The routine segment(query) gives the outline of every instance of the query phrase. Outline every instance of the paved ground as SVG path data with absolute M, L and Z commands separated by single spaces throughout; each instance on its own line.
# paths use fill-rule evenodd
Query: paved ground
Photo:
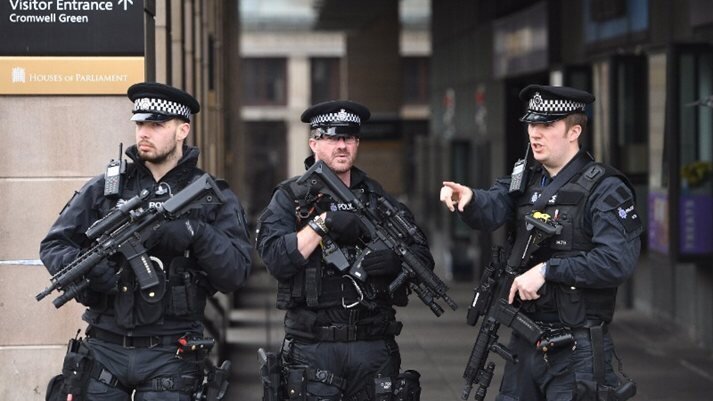
M 713 352 L 699 348 L 688 339 L 684 332 L 673 326 L 653 320 L 633 311 L 618 311 L 611 330 L 626 373 L 637 382 L 638 394 L 633 400 L 668 401 L 695 401 L 713 400 Z M 398 315 L 405 325 L 398 339 L 402 355 L 402 368 L 421 372 L 422 401 L 459 400 L 463 389 L 462 375 L 477 329 L 465 324 L 465 312 L 472 296 L 472 284 L 454 283 L 449 293 L 461 307 L 455 312 L 448 310 L 438 318 L 414 296 L 409 307 L 398 310 Z M 257 347 L 277 350 L 282 337 L 281 321 L 283 314 L 274 308 L 275 285 L 264 272 L 257 272 L 251 279 L 250 287 L 240 294 L 241 309 L 233 313 L 233 326 L 229 331 L 228 339 L 231 343 L 231 359 L 233 363 L 233 378 L 228 400 L 253 401 L 261 400 L 262 392 L 257 369 Z M 496 363 L 496 375 L 485 400 L 493 400 L 496 394 L 504 361 L 493 355 L 491 359 Z M 500 341 L 507 342 L 508 334 L 503 329 Z

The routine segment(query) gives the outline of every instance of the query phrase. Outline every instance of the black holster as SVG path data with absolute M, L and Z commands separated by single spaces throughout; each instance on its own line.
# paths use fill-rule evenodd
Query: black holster
M 592 345 L 593 357 L 593 367 L 594 381 L 582 380 L 577 382 L 577 390 L 576 388 L 577 401 L 625 401 L 632 397 L 636 394 L 636 385 L 632 380 L 628 379 L 616 388 L 605 384 L 604 381 L 604 356 L 603 345 L 604 325 L 599 325 L 588 328 Z M 620 361 L 619 370 L 623 374 Z
M 420 381 L 420 374 L 414 370 L 406 370 L 398 375 L 393 386 L 393 395 L 394 393 L 393 401 L 419 401 L 421 392 Z
M 583 381 L 577 381 L 576 400 L 579 401 L 625 401 L 632 397 L 636 394 L 636 384 L 632 381 L 627 381 L 616 388 L 605 385 L 599 385 L 594 381 Z
M 271 352 L 265 352 L 263 348 L 258 348 L 258 357 L 260 365 L 260 375 L 263 386 L 263 401 L 283 401 L 283 396 L 281 393 L 281 377 L 282 373 L 281 366 L 281 359 L 279 355 Z
M 231 361 L 223 361 L 220 367 L 214 367 L 208 370 L 206 400 L 209 401 L 219 401 L 223 400 L 228 390 L 231 366 Z
M 52 378 L 48 384 L 46 396 L 46 401 L 62 401 L 66 400 L 68 394 L 72 394 L 73 401 L 84 401 L 89 380 L 94 363 L 94 357 L 91 351 L 81 339 L 70 339 L 63 364 L 62 373 Z
M 197 391 L 193 394 L 192 399 L 194 401 L 219 401 L 223 400 L 228 391 L 231 366 L 231 361 L 223 361 L 220 367 L 215 366 L 210 360 L 206 360 L 206 366 L 205 364 L 203 383 L 199 385 Z

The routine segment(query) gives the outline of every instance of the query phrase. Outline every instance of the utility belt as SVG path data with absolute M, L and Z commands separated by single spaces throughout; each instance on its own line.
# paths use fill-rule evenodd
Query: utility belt
M 121 346 L 125 348 L 152 348 L 158 346 L 177 346 L 180 339 L 184 336 L 176 335 L 154 336 L 125 336 L 102 329 L 91 325 L 86 332 L 88 337 L 97 339 L 106 342 Z
M 318 312 L 304 309 L 294 309 L 288 311 L 285 318 L 285 332 L 288 336 L 314 342 L 341 342 L 368 341 L 392 338 L 400 334 L 403 323 L 395 320 L 386 312 L 377 312 L 362 318 L 355 324 L 339 323 L 325 324 L 318 323 Z
M 541 337 L 537 342 L 536 347 L 541 351 L 546 352 L 553 349 L 564 347 L 572 347 L 576 346 L 576 335 L 585 335 L 590 337 L 593 330 L 601 336 L 608 334 L 608 326 L 605 322 L 594 320 L 587 320 L 583 326 L 577 327 L 569 327 L 561 323 L 557 323 L 538 321 L 534 322 L 544 331 Z
M 396 321 L 392 321 L 378 327 L 371 325 L 335 325 L 315 327 L 313 332 L 315 340 L 319 342 L 345 342 L 382 339 L 399 335 L 403 326 L 402 322 Z

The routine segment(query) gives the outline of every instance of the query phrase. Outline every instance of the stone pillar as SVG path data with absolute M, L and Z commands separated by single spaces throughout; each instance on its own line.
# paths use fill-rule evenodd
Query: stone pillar
M 68 340 L 87 325 L 79 319 L 84 307 L 72 301 L 57 311 L 51 301 L 59 294 L 55 293 L 36 303 L 34 296 L 49 284 L 49 273 L 39 262 L 39 244 L 62 209 L 76 191 L 91 177 L 102 173 L 109 160 L 118 157 L 120 141 L 126 146 L 134 144 L 134 128 L 130 120 L 131 102 L 124 96 L 0 96 L 0 112 L 3 118 L 0 128 L 0 149 L 4 150 L 0 162 L 0 203 L 4 211 L 0 214 L 0 299 L 0 358 L 5 362 L 0 365 L 0 399 L 7 401 L 42 401 L 49 378 L 60 372 Z
M 288 59 L 287 71 L 288 81 L 288 115 L 286 123 L 287 125 L 288 173 L 288 177 L 303 174 L 305 170 L 303 162 L 309 153 L 309 148 L 307 143 L 309 129 L 307 124 L 301 122 L 300 117 L 302 113 L 309 106 L 310 92 L 310 59 L 304 55 L 293 56 Z

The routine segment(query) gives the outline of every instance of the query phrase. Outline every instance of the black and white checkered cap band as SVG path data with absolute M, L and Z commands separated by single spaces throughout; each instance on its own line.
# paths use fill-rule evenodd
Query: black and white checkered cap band
M 155 113 L 173 116 L 182 116 L 190 120 L 192 112 L 188 106 L 170 100 L 151 98 L 137 98 L 134 102 L 134 113 Z
M 360 118 L 358 115 L 348 112 L 342 109 L 338 112 L 334 113 L 323 114 L 315 116 L 310 119 L 310 125 L 315 126 L 323 124 L 339 122 L 352 123 L 360 125 Z
M 563 99 L 542 99 L 540 93 L 536 92 L 529 102 L 528 109 L 531 111 L 549 113 L 564 113 L 578 111 L 585 111 L 585 104 L 586 103 Z

